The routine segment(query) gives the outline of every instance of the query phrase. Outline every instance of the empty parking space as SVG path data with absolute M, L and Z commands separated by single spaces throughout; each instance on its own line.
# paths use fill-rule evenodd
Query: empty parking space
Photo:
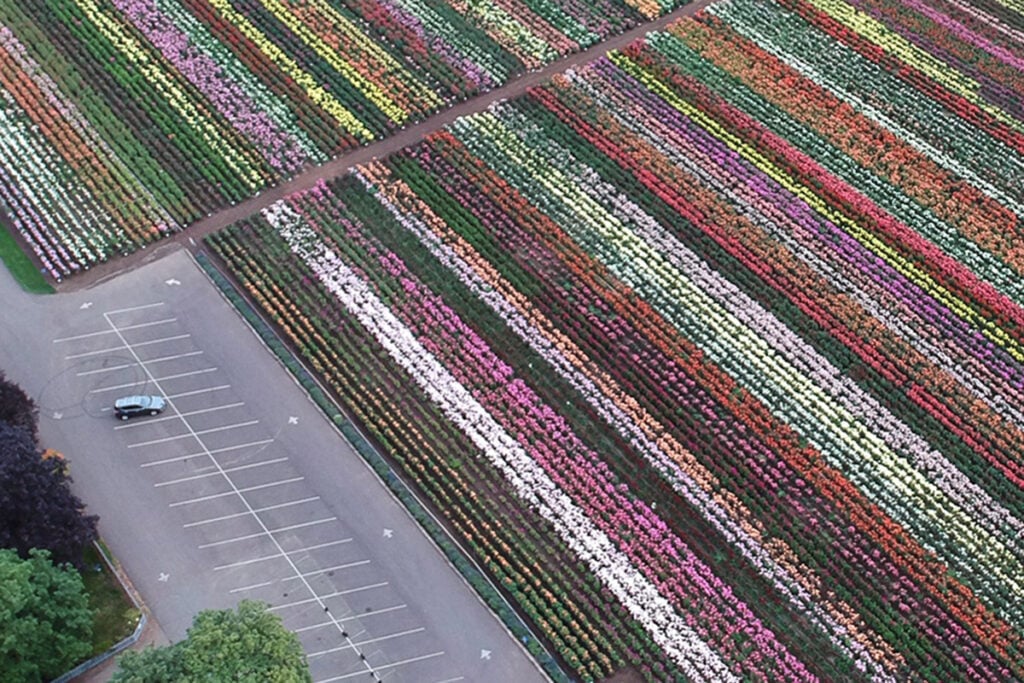
M 310 488 L 308 480 L 274 438 L 273 430 L 256 415 L 178 317 L 162 301 L 98 313 L 95 329 L 53 340 L 78 384 L 87 414 L 106 419 L 126 462 L 138 470 L 140 483 L 150 489 L 151 496 L 182 529 L 204 563 L 205 570 L 231 597 L 263 600 L 303 642 L 315 680 L 460 680 L 438 639 L 392 583 L 385 568 L 352 535 L 342 516 Z M 111 413 L 114 399 L 131 394 L 164 396 L 168 402 L 162 414 L 117 422 Z

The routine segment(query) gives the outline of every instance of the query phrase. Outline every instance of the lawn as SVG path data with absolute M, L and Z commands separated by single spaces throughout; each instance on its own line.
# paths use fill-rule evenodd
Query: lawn
M 101 654 L 131 634 L 139 621 L 140 615 L 139 611 L 125 593 L 116 577 L 95 546 L 90 546 L 84 555 L 85 568 L 81 574 L 89 597 L 90 606 L 95 612 L 92 641 L 93 649 L 90 657 Z
M 31 293 L 53 293 L 53 289 L 41 273 L 24 253 L 10 233 L 5 229 L 0 229 L 0 258 L 22 288 Z

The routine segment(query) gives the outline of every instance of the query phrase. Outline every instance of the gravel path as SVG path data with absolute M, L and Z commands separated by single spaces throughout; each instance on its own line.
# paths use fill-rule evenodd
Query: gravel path
M 322 165 L 310 168 L 283 184 L 266 189 L 260 194 L 237 204 L 226 207 L 165 239 L 123 257 L 116 257 L 107 262 L 91 266 L 89 270 L 72 276 L 54 286 L 58 292 L 74 291 L 87 288 L 151 261 L 183 246 L 195 251 L 202 248 L 202 238 L 258 211 L 287 195 L 313 186 L 318 180 L 340 177 L 353 166 L 386 156 L 419 141 L 428 134 L 453 122 L 456 118 L 484 110 L 493 102 L 516 97 L 528 89 L 545 81 L 553 75 L 592 61 L 610 50 L 623 47 L 651 31 L 661 29 L 682 16 L 691 16 L 709 4 L 713 0 L 697 0 L 660 18 L 613 37 L 590 48 L 554 62 L 536 71 L 519 76 L 503 86 L 460 103 L 384 139 L 346 153 Z

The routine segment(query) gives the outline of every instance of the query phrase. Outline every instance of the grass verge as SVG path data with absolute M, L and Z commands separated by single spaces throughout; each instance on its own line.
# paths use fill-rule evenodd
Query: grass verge
M 119 642 L 132 634 L 138 622 L 140 615 L 130 599 L 124 592 L 117 578 L 104 561 L 95 546 L 89 545 L 82 558 L 85 566 L 82 576 L 89 599 L 89 606 L 94 612 L 92 644 L 92 657 L 105 652 Z
M 0 258 L 15 279 L 24 290 L 36 294 L 49 294 L 55 291 L 35 265 L 22 250 L 6 226 L 0 226 Z

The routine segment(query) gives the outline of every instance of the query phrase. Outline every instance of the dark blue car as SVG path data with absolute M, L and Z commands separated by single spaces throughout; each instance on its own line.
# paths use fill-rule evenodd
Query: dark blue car
M 162 412 L 166 406 L 166 401 L 163 397 L 157 396 L 136 395 L 124 397 L 117 399 L 114 404 L 114 413 L 119 419 L 124 420 L 141 415 L 156 415 Z

